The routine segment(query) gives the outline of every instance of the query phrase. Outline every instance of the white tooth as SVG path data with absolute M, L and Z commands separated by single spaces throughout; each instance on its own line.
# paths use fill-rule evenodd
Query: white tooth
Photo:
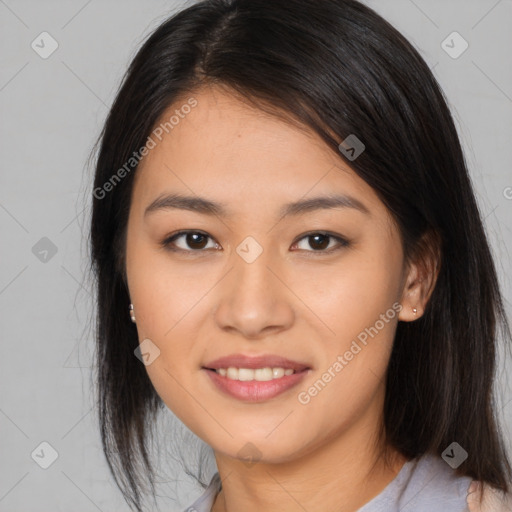
M 267 367 L 260 369 L 256 369 L 254 373 L 255 380 L 260 381 L 269 381 L 273 379 L 273 373 L 272 368 L 268 367 Z
M 254 380 L 254 376 L 255 372 L 253 369 L 242 368 L 238 368 L 238 380 L 243 381 L 249 381 Z
M 233 367 L 229 367 L 227 370 L 227 376 L 228 378 L 238 380 L 239 371 L 237 368 Z
M 283 368 L 278 367 L 272 369 L 273 378 L 280 378 L 284 376 L 285 372 Z
M 257 381 L 267 381 L 280 378 L 286 375 L 290 375 L 294 373 L 294 369 L 286 369 L 279 367 L 272 368 L 268 367 L 253 369 L 231 367 L 227 368 L 220 368 L 216 370 L 217 373 L 228 378 L 233 380 L 246 381 L 256 380 Z

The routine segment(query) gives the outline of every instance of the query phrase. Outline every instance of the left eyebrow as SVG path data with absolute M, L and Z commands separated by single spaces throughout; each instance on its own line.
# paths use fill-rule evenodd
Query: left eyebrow
M 227 217 L 234 216 L 223 204 L 216 202 L 197 196 L 186 196 L 179 194 L 166 194 L 158 197 L 145 209 L 144 216 L 156 211 L 171 209 L 181 209 L 212 216 Z M 326 209 L 349 208 L 357 210 L 367 215 L 371 215 L 369 210 L 365 205 L 355 198 L 347 195 L 341 195 L 321 196 L 285 204 L 280 210 L 279 216 L 284 217 L 290 215 L 298 215 L 317 210 Z
M 341 195 L 337 195 L 325 196 L 321 196 L 286 204 L 281 210 L 280 215 L 282 217 L 289 215 L 297 215 L 316 210 L 323 209 L 351 208 L 359 211 L 367 215 L 371 215 L 369 209 L 362 203 L 354 197 L 347 195 Z

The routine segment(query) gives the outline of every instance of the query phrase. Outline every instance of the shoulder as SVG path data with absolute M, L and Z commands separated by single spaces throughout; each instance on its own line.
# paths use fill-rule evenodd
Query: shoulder
M 222 484 L 219 473 L 217 471 L 211 478 L 208 486 L 198 498 L 190 505 L 182 512 L 210 512 L 213 505 L 216 497 L 222 488 Z
M 381 493 L 357 512 L 398 511 L 430 512 L 438 510 L 445 512 L 468 512 L 467 503 L 468 489 L 472 479 L 468 476 L 457 475 L 443 459 L 435 454 L 427 453 L 406 462 L 396 476 Z
M 467 501 L 469 512 L 508 512 L 512 511 L 512 493 L 504 493 L 494 488 L 487 484 L 474 480 L 473 480 L 468 489 Z

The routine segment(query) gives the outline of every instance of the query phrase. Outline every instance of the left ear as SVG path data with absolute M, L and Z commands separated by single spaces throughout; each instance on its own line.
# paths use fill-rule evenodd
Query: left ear
M 433 231 L 427 231 L 420 239 L 417 244 L 413 253 L 409 258 L 400 303 L 402 307 L 398 317 L 398 321 L 414 321 L 422 316 L 435 286 L 439 273 L 441 261 L 441 240 L 439 235 Z

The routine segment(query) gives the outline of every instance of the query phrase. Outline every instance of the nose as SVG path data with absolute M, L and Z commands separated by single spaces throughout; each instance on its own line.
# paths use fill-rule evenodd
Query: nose
M 220 328 L 225 331 L 235 332 L 248 339 L 260 339 L 271 334 L 275 334 L 288 329 L 293 325 L 295 314 L 292 301 L 294 295 L 286 285 L 286 279 L 277 263 L 270 261 L 270 254 L 265 251 L 254 261 L 249 263 L 235 253 L 234 258 L 234 266 L 223 281 L 224 285 L 215 310 L 215 321 Z

